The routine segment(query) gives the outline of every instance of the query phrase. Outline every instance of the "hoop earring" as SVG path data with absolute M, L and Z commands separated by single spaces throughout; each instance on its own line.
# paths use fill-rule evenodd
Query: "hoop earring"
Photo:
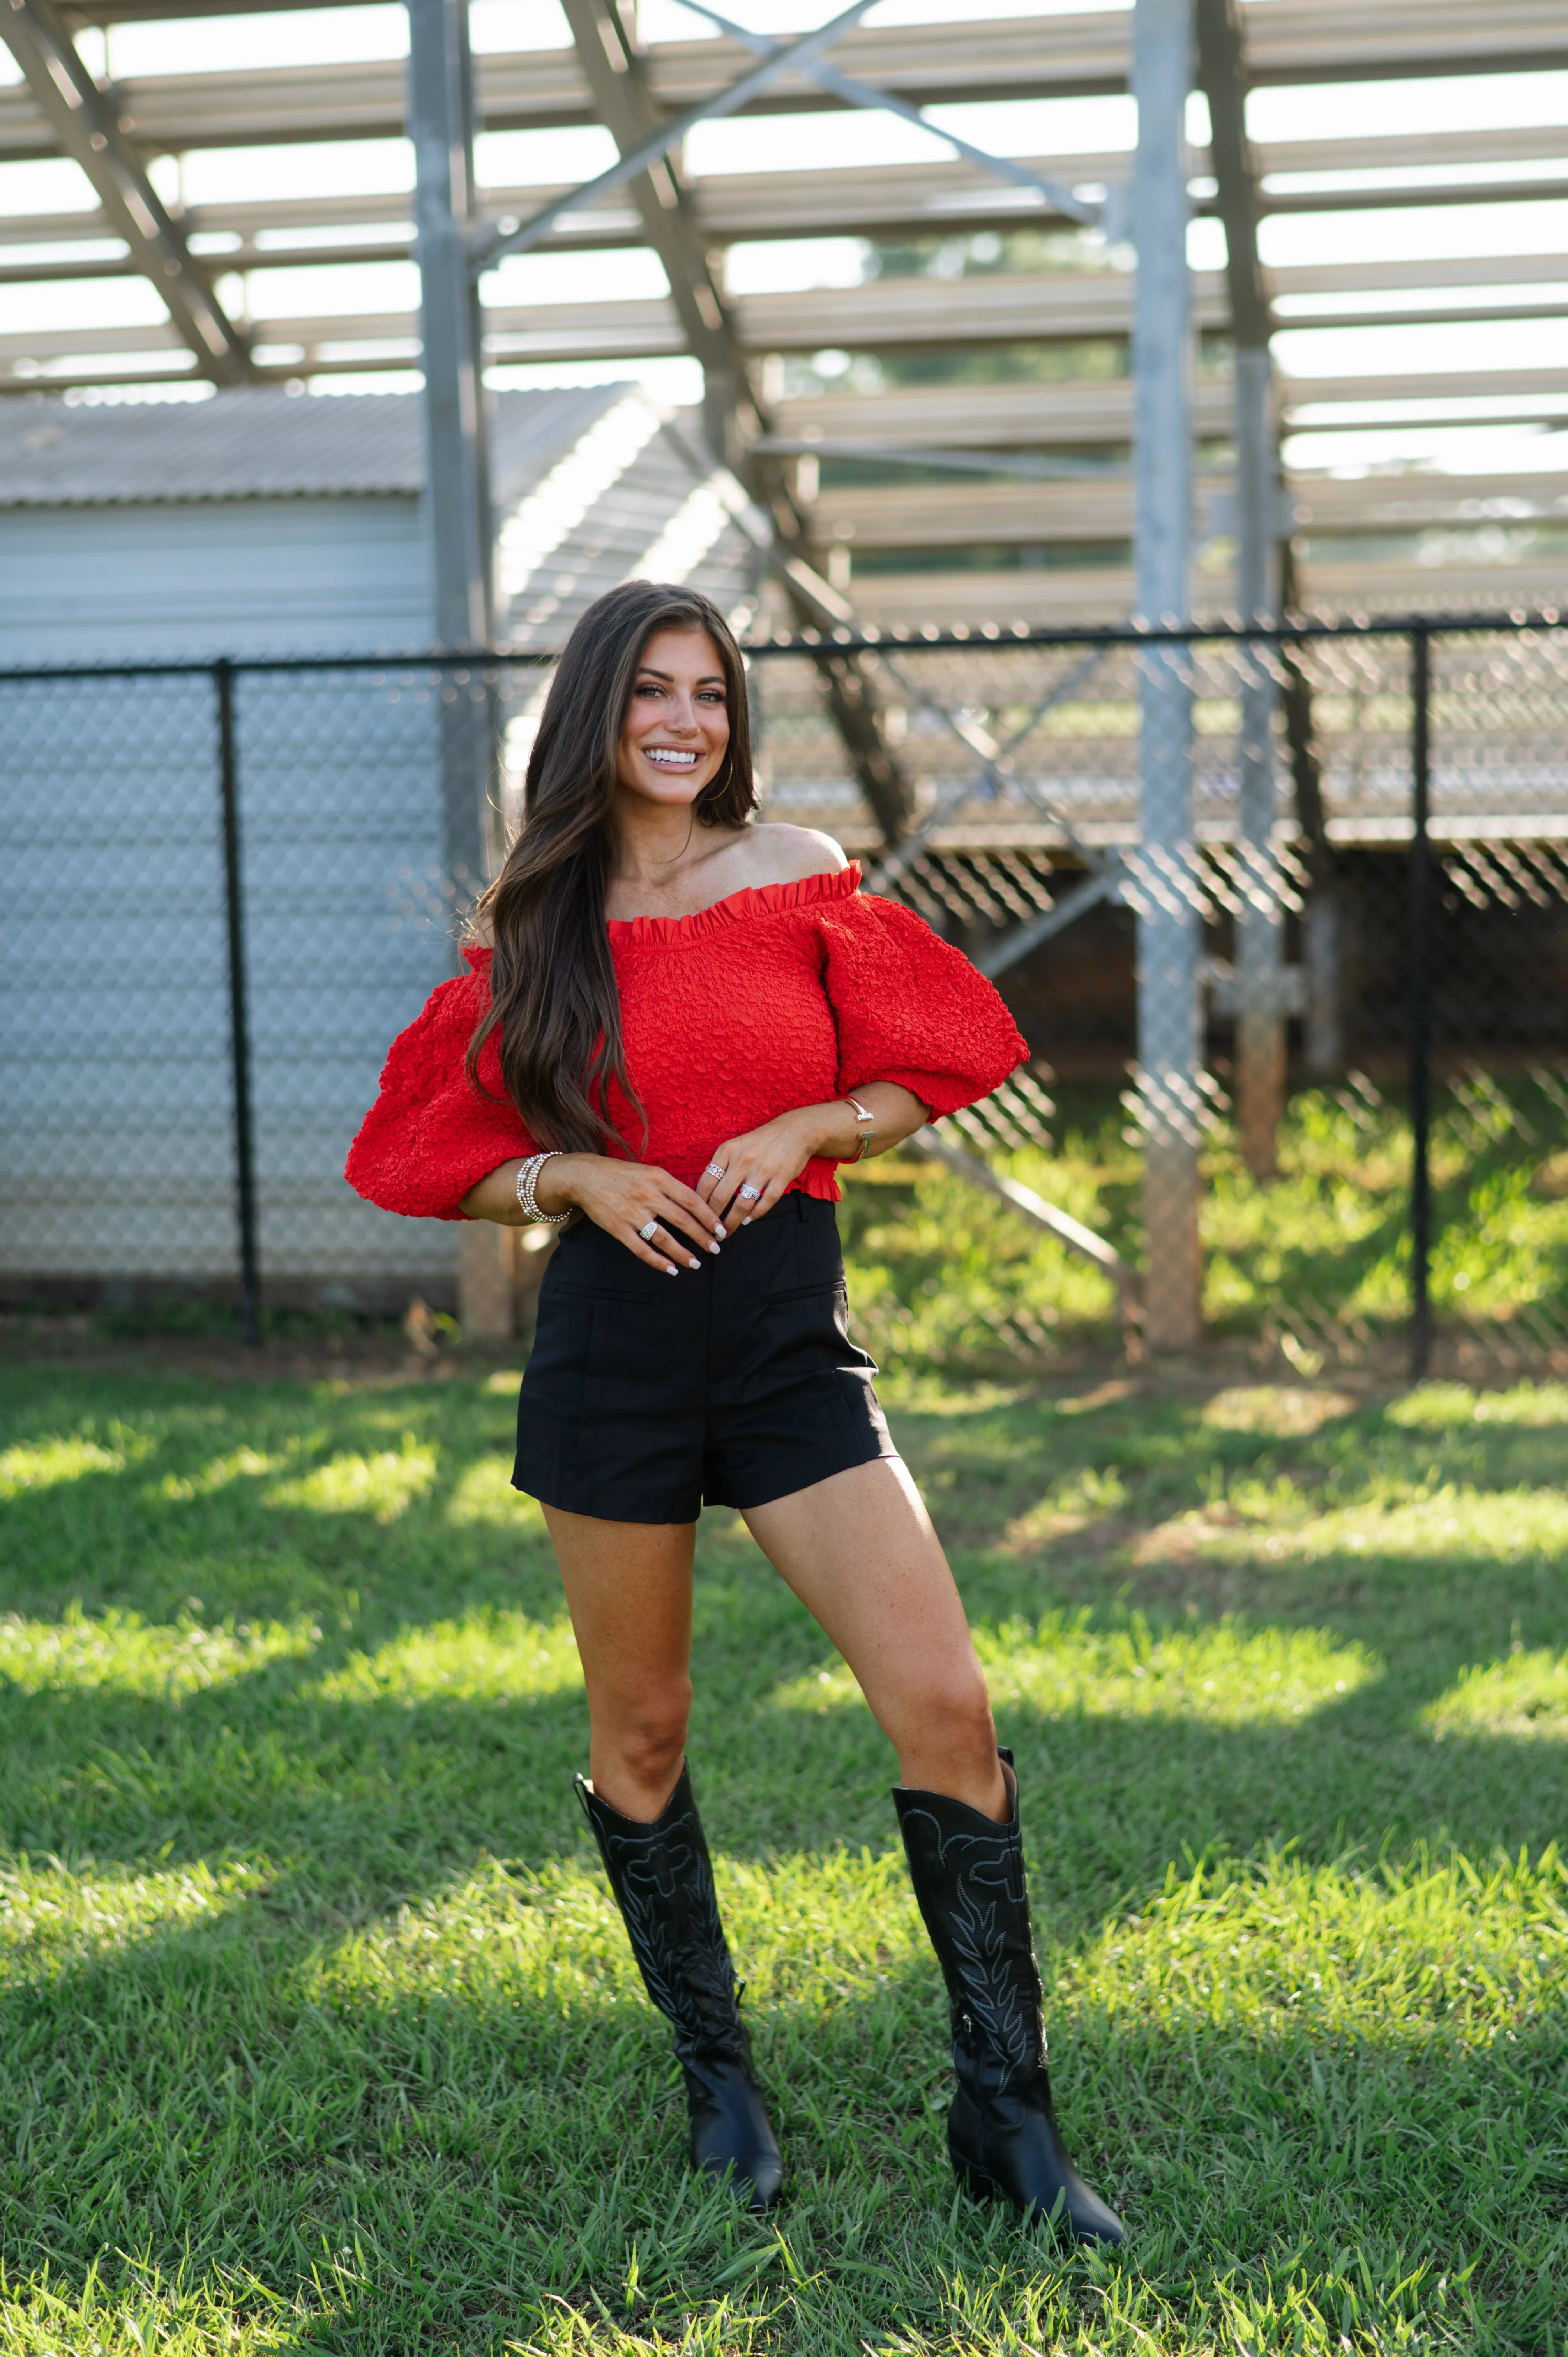
M 721 800 L 729 791 L 733 782 L 734 770 L 733 754 L 729 754 L 722 773 L 710 782 L 698 798 L 696 808 L 700 812 Z

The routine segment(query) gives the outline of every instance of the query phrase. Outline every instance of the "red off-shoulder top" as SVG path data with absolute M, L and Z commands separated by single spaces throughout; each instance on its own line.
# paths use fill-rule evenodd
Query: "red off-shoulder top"
M 799 1106 L 827 1102 L 878 1080 L 905 1085 L 938 1117 L 989 1093 L 1029 1052 L 998 994 L 970 963 L 904 905 L 859 893 L 860 869 L 853 863 L 843 870 L 736 892 L 693 916 L 608 920 L 628 1071 L 648 1119 L 647 1143 L 632 1109 L 612 1088 L 607 1118 L 627 1143 L 627 1153 L 694 1185 L 716 1144 Z M 417 1019 L 392 1043 L 375 1103 L 351 1147 L 345 1175 L 360 1194 L 402 1215 L 458 1219 L 460 1200 L 494 1168 L 538 1150 L 501 1084 L 497 1035 L 492 1033 L 479 1057 L 480 1092 L 464 1070 L 468 1041 L 489 1002 L 489 950 L 467 950 L 468 974 L 438 985 Z M 819 1199 L 839 1200 L 834 1161 L 814 1157 L 795 1184 Z

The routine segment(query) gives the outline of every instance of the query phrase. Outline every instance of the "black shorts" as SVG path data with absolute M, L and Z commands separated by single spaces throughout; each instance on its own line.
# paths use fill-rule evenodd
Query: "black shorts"
M 647 1265 L 593 1223 L 580 1222 L 566 1232 L 548 1267 L 541 1294 L 536 1335 L 521 1387 L 513 1485 L 548 1505 L 602 1519 L 653 1523 L 694 1522 L 703 1503 L 746 1509 L 794 1492 L 850 1467 L 896 1454 L 874 1386 L 875 1363 L 847 1338 L 843 1270 L 833 1206 L 797 1191 L 784 1197 L 760 1222 L 733 1231 L 719 1254 L 673 1278 Z

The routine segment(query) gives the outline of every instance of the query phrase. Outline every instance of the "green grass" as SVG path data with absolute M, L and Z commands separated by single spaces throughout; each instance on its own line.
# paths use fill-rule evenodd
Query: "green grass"
M 1219 1122 L 1208 1145 L 1201 1217 L 1206 1254 L 1205 1316 L 1215 1335 L 1283 1347 L 1297 1370 L 1316 1374 L 1326 1361 L 1362 1357 L 1402 1334 L 1410 1313 L 1410 1133 L 1403 1109 L 1359 1074 L 1343 1085 L 1299 1090 L 1281 1127 L 1279 1178 L 1262 1185 L 1247 1172 L 1232 1126 Z M 1114 1335 L 1114 1290 L 1098 1270 L 931 1164 L 872 1163 L 854 1174 L 845 1220 L 856 1270 L 855 1309 L 875 1350 L 913 1355 L 952 1372 L 1004 1373 L 1109 1342 Z M 1446 1339 L 1528 1367 L 1568 1350 L 1568 1082 L 1544 1069 L 1498 1081 L 1478 1072 L 1439 1092 L 1433 1138 L 1434 1232 L 1431 1300 Z M 992 1159 L 1108 1238 L 1135 1267 L 1142 1263 L 1141 1157 L 1120 1103 L 1109 1091 L 1060 1090 L 1055 1149 L 993 1154 Z
M 1070 2255 L 955 2198 L 942 2149 L 943 2005 L 896 1850 L 890 1756 L 828 1649 L 727 1514 L 702 1523 L 693 1755 L 759 2054 L 791 2171 L 786 2207 L 762 2223 L 685 2171 L 680 2086 L 569 1793 L 586 1740 L 579 1674 L 537 1512 L 508 1490 L 510 1386 L 473 1372 L 413 1383 L 199 1384 L 127 1357 L 120 1373 L 10 1367 L 0 1381 L 0 2350 L 21 2352 L 1521 2352 L 1561 2357 L 1568 2333 L 1568 1873 L 1555 1847 L 1568 1794 L 1568 1389 L 1375 1399 L 1320 1389 L 911 1390 L 896 1423 L 950 1547 L 1019 1764 L 1060 2105 L 1074 2147 L 1133 2229 L 1120 2255 Z

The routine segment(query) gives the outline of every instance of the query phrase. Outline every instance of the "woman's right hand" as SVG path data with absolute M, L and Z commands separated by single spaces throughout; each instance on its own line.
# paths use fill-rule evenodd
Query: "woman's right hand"
M 726 1232 L 716 1212 L 692 1189 L 660 1168 L 605 1156 L 562 1154 L 543 1162 L 535 1179 L 534 1199 L 542 1211 L 558 1212 L 574 1206 L 650 1266 L 678 1275 L 682 1266 L 695 1270 L 702 1265 L 690 1250 L 693 1243 L 716 1254 Z M 650 1220 L 657 1223 L 647 1240 L 640 1232 Z

